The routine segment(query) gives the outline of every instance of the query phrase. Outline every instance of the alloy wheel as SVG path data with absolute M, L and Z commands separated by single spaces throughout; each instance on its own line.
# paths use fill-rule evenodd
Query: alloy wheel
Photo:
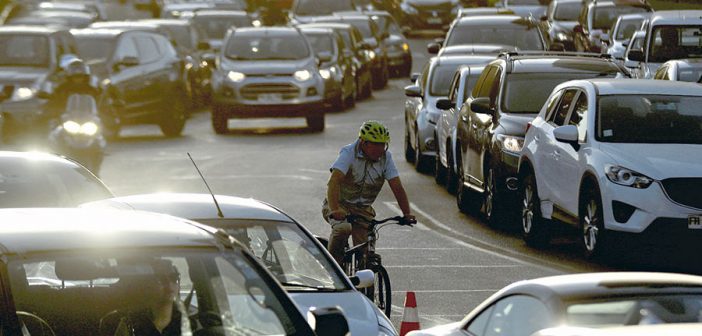
M 531 233 L 533 227 L 534 211 L 534 191 L 532 185 L 528 182 L 524 187 L 523 195 L 522 208 L 522 229 L 524 234 L 528 234 Z
M 583 233 L 583 242 L 588 254 L 592 254 L 597 248 L 599 231 L 599 219 L 598 214 L 599 206 L 596 201 L 597 200 L 591 198 L 588 202 L 585 208 L 585 214 L 583 220 L 582 235 Z

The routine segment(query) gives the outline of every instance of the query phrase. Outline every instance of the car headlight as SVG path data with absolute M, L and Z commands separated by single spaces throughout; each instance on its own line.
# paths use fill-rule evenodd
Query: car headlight
M 71 122 L 70 120 L 63 123 L 63 127 L 68 133 L 72 134 L 76 134 L 80 132 L 81 126 L 79 123 L 72 121 Z
M 605 173 L 608 179 L 612 182 L 620 185 L 627 186 L 639 189 L 644 189 L 651 185 L 654 181 L 654 180 L 644 175 L 621 166 L 615 165 L 605 165 Z
M 87 122 L 82 125 L 81 126 L 81 133 L 90 136 L 92 136 L 96 134 L 98 130 L 98 127 L 96 123 L 92 122 Z
M 319 72 L 321 77 L 326 80 L 330 78 L 331 78 L 331 71 L 328 69 L 320 69 Z
M 11 100 L 21 101 L 22 100 L 27 100 L 33 98 L 36 93 L 36 89 L 29 87 L 19 87 L 14 90 Z
M 369 50 L 367 52 L 368 57 L 372 60 L 375 59 L 376 55 L 375 51 Z
M 312 76 L 311 72 L 307 70 L 299 70 L 295 72 L 293 76 L 296 80 L 303 82 L 309 80 Z
M 523 146 L 524 142 L 524 138 L 515 136 L 504 135 L 500 134 L 501 135 L 497 135 L 497 139 L 500 144 L 502 149 L 509 152 L 518 153 L 520 152 Z
M 227 74 L 227 78 L 231 81 L 236 83 L 241 82 L 246 78 L 245 74 L 239 72 L 233 71 L 229 71 Z
M 401 8 L 405 13 L 410 14 L 418 14 L 418 10 L 409 4 L 403 3 L 401 5 Z
M 91 121 L 87 122 L 83 124 L 78 124 L 80 123 L 70 120 L 63 123 L 63 127 L 68 133 L 73 134 L 82 134 L 86 135 L 91 136 L 96 134 L 98 130 L 97 124 Z
M 409 44 L 405 42 L 405 43 L 402 44 L 401 47 L 404 52 L 409 52 Z

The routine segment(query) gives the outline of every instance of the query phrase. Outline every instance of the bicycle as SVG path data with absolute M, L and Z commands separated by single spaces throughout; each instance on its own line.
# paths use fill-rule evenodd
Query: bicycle
M 368 240 L 365 242 L 352 247 L 345 250 L 342 265 L 341 265 L 345 272 L 349 277 L 354 276 L 357 271 L 367 269 L 372 270 L 375 276 L 375 281 L 373 285 L 362 290 L 367 297 L 379 307 L 389 319 L 391 312 L 391 286 L 389 277 L 387 271 L 382 265 L 381 256 L 375 252 L 375 244 L 378 238 L 378 232 L 380 228 L 394 224 L 404 226 L 411 226 L 416 223 L 416 220 L 407 220 L 401 216 L 395 216 L 379 220 L 372 219 L 368 227 Z M 355 224 L 363 217 L 350 215 L 346 219 L 350 224 Z M 392 221 L 392 223 L 386 223 Z

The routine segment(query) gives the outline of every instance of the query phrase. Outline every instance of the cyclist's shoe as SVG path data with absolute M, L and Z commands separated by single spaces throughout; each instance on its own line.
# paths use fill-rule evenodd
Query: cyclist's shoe
M 398 222 L 399 222 L 399 225 L 403 225 L 412 226 L 412 225 L 417 223 L 416 219 L 413 218 L 401 217 Z

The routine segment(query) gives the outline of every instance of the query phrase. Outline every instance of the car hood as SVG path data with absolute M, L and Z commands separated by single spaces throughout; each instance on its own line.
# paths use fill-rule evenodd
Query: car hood
M 509 135 L 519 136 L 523 137 L 525 135 L 526 131 L 527 124 L 533 120 L 538 114 L 508 114 L 504 113 L 500 115 L 499 125 L 502 130 L 503 130 L 502 134 Z
M 660 180 L 672 177 L 688 177 L 701 176 L 702 168 L 702 145 L 682 144 L 642 144 L 600 143 L 600 150 L 606 153 L 610 156 L 611 162 L 633 170 L 657 180 Z
M 297 60 L 278 60 L 274 61 L 268 60 L 252 61 L 223 60 L 221 68 L 226 71 L 233 70 L 249 75 L 254 75 L 281 74 L 291 75 L 299 70 L 306 69 L 310 69 L 313 65 L 314 61 L 309 59 Z
M 459 329 L 461 326 L 461 322 L 455 322 L 453 323 L 445 324 L 426 329 L 411 332 L 406 335 L 409 336 L 428 336 L 451 335 L 460 335 L 464 334 L 460 332 Z
M 30 85 L 48 76 L 49 70 L 47 69 L 43 69 L 24 67 L 0 67 L 0 85 Z
M 341 307 L 348 322 L 350 330 L 352 335 L 378 335 L 379 331 L 378 323 L 379 313 L 384 319 L 384 315 L 373 305 L 369 301 L 364 295 L 357 291 L 352 290 L 341 292 L 288 292 L 300 309 L 306 312 L 312 307 L 328 307 L 337 306 Z
M 534 17 L 539 18 L 546 14 L 546 6 L 537 6 L 539 5 L 529 6 L 523 5 L 513 6 L 509 5 L 511 6 L 507 6 L 508 9 L 514 12 L 514 14 L 524 17 L 528 17 L 530 14 Z

